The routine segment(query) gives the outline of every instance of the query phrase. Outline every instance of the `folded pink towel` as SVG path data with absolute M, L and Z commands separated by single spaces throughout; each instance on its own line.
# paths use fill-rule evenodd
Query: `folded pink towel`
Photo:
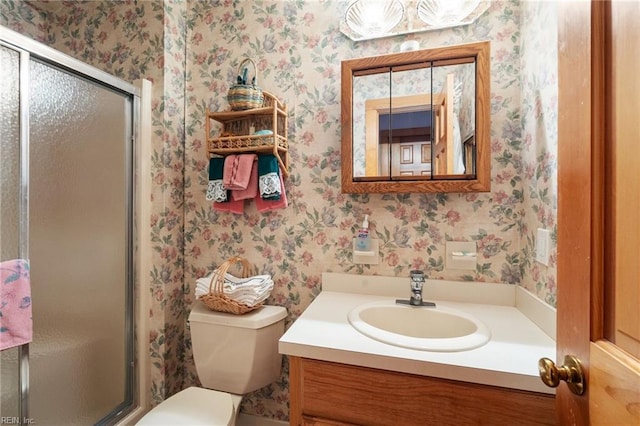
M 32 342 L 32 317 L 29 263 L 25 260 L 18 259 L 0 262 L 0 351 L 5 349 Z
M 222 212 L 231 212 L 237 214 L 244 214 L 244 200 L 231 200 L 226 202 L 214 202 L 213 205 L 214 210 Z
M 240 200 L 256 198 L 258 195 L 258 171 L 257 162 L 253 162 L 253 164 L 250 175 L 250 178 L 248 182 L 247 188 L 243 190 L 231 190 L 231 198 L 234 200 Z
M 285 187 L 282 175 L 281 173 L 279 177 L 280 181 L 281 189 L 280 200 L 275 200 L 263 199 L 260 195 L 255 198 L 256 202 L 257 210 L 262 213 L 269 211 L 288 207 L 288 200 L 287 202 Z
M 254 162 L 256 158 L 256 154 L 242 154 L 238 155 L 230 155 L 225 157 L 223 173 L 223 188 L 231 190 L 242 190 L 247 189 L 249 182 Z

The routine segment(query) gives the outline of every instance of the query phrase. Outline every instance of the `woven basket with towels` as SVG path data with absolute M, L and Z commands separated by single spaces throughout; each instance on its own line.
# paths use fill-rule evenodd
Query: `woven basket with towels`
M 201 300 L 210 310 L 235 314 L 242 314 L 252 311 L 261 307 L 273 288 L 273 281 L 269 275 L 250 276 L 251 265 L 245 258 L 234 256 L 221 264 L 210 276 L 196 280 L 196 298 Z M 242 270 L 240 278 L 228 273 L 229 268 L 235 264 L 240 265 Z

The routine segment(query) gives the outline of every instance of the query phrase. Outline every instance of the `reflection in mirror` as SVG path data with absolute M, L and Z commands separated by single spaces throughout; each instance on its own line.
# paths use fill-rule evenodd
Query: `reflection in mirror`
M 387 179 L 403 178 L 409 176 L 430 179 L 455 176 L 462 178 L 473 177 L 475 168 L 474 162 L 475 110 L 475 63 L 471 58 L 466 63 L 442 66 L 431 62 L 420 64 L 420 68 L 406 69 L 402 67 L 378 70 L 379 73 L 363 75 L 354 79 L 354 121 L 353 138 L 354 160 L 354 177 L 381 177 Z
M 390 171 L 391 180 L 403 176 L 430 176 L 433 171 L 431 155 L 431 143 L 433 123 L 433 114 L 431 88 L 433 83 L 431 63 L 419 64 L 420 68 L 391 67 L 392 102 L 391 109 L 386 115 L 384 131 L 381 131 L 377 142 L 388 155 L 383 155 L 383 163 Z M 368 143 L 376 143 L 375 140 Z
M 489 123 L 488 114 L 488 42 L 460 46 L 466 54 L 456 53 L 447 58 L 448 48 L 425 50 L 343 62 L 343 161 L 348 158 L 352 167 L 343 164 L 343 192 L 448 192 L 485 191 L 489 189 L 488 136 Z M 344 90 L 346 77 L 351 83 L 351 91 Z M 398 182 L 382 186 L 382 182 Z M 407 186 L 414 181 L 419 185 Z M 350 106 L 344 104 L 351 98 Z
M 378 158 L 379 154 L 378 137 L 378 117 L 381 112 L 390 110 L 391 89 L 390 68 L 382 68 L 376 72 L 363 75 L 353 79 L 353 124 L 353 140 L 362 142 L 353 144 L 354 176 L 358 177 L 371 176 L 388 176 L 388 173 L 384 174 L 384 168 L 380 170 Z M 365 140 L 370 142 L 365 145 Z

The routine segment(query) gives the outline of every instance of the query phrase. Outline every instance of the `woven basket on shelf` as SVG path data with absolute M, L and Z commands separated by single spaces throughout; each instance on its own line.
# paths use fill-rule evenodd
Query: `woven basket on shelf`
M 262 307 L 263 303 L 251 306 L 235 301 L 224 294 L 224 284 L 225 276 L 231 265 L 238 263 L 242 265 L 242 273 L 241 278 L 248 278 L 251 270 L 251 264 L 245 259 L 238 256 L 234 256 L 221 264 L 213 273 L 209 288 L 209 293 L 200 297 L 200 299 L 209 309 L 220 312 L 225 312 L 235 314 L 243 314 Z
M 243 65 L 248 62 L 252 63 L 254 70 L 254 84 L 235 84 L 230 87 L 228 91 L 227 99 L 230 105 L 231 109 L 235 111 L 259 108 L 263 106 L 264 96 L 262 90 L 257 86 L 258 82 L 258 72 L 256 63 L 252 59 L 248 58 L 241 62 L 238 71 L 240 76 L 243 71 Z

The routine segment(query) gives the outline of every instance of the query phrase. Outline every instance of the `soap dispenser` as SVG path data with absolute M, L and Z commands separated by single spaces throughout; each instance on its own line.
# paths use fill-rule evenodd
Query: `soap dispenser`
M 356 250 L 361 251 L 371 251 L 371 242 L 368 227 L 369 227 L 368 220 L 368 215 L 365 215 L 365 218 L 362 224 L 362 228 L 358 230 L 356 241 Z

